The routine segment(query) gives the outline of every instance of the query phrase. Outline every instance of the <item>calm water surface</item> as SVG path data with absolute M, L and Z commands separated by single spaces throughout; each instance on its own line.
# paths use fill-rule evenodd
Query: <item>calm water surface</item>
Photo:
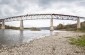
M 8 29 L 10 30 L 0 30 L 0 45 L 4 45 L 11 46 L 17 44 L 27 43 L 32 40 L 40 38 L 47 36 L 50 36 L 51 32 L 48 30 L 34 31 L 26 30 L 22 31 L 18 30 L 12 30 Z M 55 32 L 62 32 L 60 31 L 54 31 L 53 34 L 55 34 Z

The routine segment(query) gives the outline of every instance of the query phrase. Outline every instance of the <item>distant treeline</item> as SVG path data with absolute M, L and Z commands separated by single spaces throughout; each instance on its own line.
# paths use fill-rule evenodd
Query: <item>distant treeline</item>
M 5 29 L 19 29 L 19 27 L 17 27 L 5 25 Z M 0 30 L 2 26 L 0 23 Z
M 60 24 L 54 29 L 61 30 L 62 29 L 63 30 L 67 30 L 72 31 L 70 30 L 74 31 L 77 30 L 77 24 L 70 24 L 66 25 Z M 81 22 L 81 28 L 79 30 L 85 31 L 85 21 L 83 22 Z
M 20 28 L 21 27 L 17 27 L 5 25 L 5 29 L 10 29 L 19 30 Z M 33 30 L 36 31 L 34 30 L 38 30 L 39 32 L 40 28 L 32 27 L 29 28 L 25 28 L 23 29 Z M 0 28 L 1 30 L 1 26 L 2 26 L 0 23 Z

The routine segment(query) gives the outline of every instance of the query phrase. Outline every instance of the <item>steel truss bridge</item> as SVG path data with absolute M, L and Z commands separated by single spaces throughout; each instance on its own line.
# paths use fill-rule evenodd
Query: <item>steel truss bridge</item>
M 20 30 L 23 30 L 24 26 L 23 28 L 23 20 L 31 20 L 44 19 L 50 19 L 51 20 L 50 23 L 51 23 L 50 26 L 50 30 L 53 30 L 53 19 L 64 20 L 73 20 L 77 21 L 77 28 L 80 28 L 81 27 L 80 23 L 80 19 L 85 19 L 85 17 L 83 17 L 71 15 L 57 14 L 26 14 L 28 15 L 24 15 L 11 17 L 0 19 L 0 21 L 2 24 L 2 29 L 5 29 L 5 22 L 16 21 L 20 21 Z

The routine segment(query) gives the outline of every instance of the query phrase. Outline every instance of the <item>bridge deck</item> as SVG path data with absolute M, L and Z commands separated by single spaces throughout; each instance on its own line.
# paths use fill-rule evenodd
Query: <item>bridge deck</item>
M 0 19 L 0 23 L 2 20 L 8 21 L 12 21 L 23 20 L 29 20 L 42 19 L 49 19 L 53 18 L 54 19 L 67 20 L 76 20 L 78 18 L 85 19 L 85 17 L 83 17 L 71 15 L 58 14 L 26 14 L 28 15 L 24 15 L 11 17 Z

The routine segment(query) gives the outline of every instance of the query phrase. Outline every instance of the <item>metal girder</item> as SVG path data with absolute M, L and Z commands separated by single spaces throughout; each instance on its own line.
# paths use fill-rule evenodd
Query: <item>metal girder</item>
M 24 15 L 18 16 L 10 17 L 2 19 L 0 19 L 0 23 L 3 19 L 4 20 L 7 22 L 8 21 L 13 21 L 26 20 L 30 20 L 43 19 L 51 19 L 52 17 L 50 16 L 53 16 L 53 19 L 66 20 L 77 20 L 77 18 L 85 19 L 85 17 L 82 17 L 70 15 L 58 14 L 26 14 L 28 15 Z

